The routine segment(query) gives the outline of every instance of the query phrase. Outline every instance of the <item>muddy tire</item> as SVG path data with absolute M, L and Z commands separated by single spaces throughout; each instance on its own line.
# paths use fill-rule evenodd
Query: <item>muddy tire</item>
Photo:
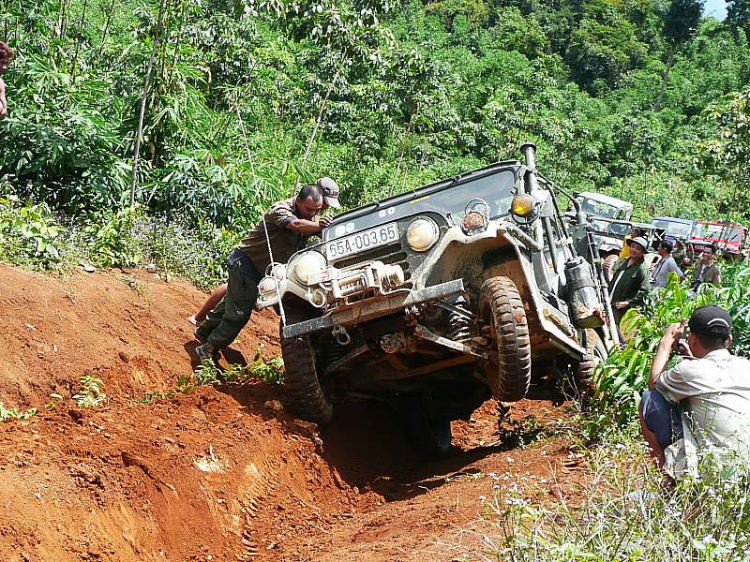
M 605 257 L 602 263 L 603 272 L 604 272 L 605 279 L 609 284 L 611 281 L 615 266 L 619 258 L 619 256 L 615 254 L 612 254 Z
M 578 391 L 582 397 L 590 397 L 594 395 L 596 388 L 594 377 L 596 366 L 608 357 L 608 352 L 598 333 L 592 329 L 588 329 L 583 332 L 587 354 L 577 367 L 575 384 Z
M 517 288 L 510 278 L 499 276 L 486 280 L 481 288 L 480 299 L 480 318 L 490 329 L 491 338 L 496 345 L 497 354 L 482 363 L 493 396 L 499 401 L 510 402 L 517 401 L 525 397 L 529 389 L 531 378 L 531 349 L 528 326 L 525 309 Z
M 284 385 L 289 399 L 291 409 L 302 419 L 320 424 L 326 424 L 332 419 L 333 409 L 331 398 L 322 385 L 317 373 L 315 354 L 308 338 L 299 337 L 295 338 L 282 339 L 281 346 L 285 369 Z

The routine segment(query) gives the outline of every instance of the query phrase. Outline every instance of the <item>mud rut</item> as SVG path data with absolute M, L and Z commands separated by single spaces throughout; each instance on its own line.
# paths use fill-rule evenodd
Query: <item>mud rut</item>
M 323 429 L 292 418 L 285 409 L 283 389 L 260 382 L 216 389 L 204 387 L 163 400 L 156 393 L 173 390 L 177 378 L 189 371 L 193 341 L 185 316 L 199 305 L 205 296 L 186 284 L 141 271 L 99 273 L 58 280 L 0 266 L 0 400 L 9 408 L 40 408 L 35 417 L 0 424 L 0 561 L 145 560 L 393 561 L 458 560 L 497 529 L 479 519 L 484 510 L 482 497 L 491 498 L 496 486 L 515 480 L 524 481 L 532 502 L 562 495 L 572 502 L 586 477 L 570 455 L 570 443 L 562 438 L 546 439 L 525 448 L 520 443 L 545 427 L 566 422 L 565 404 L 522 402 L 514 407 L 501 435 L 493 402 L 485 404 L 469 422 L 454 422 L 454 451 L 444 460 L 425 462 L 415 456 L 388 408 L 355 400 L 340 404 L 334 424 Z M 278 354 L 276 317 L 265 313 L 246 329 L 230 360 L 253 358 L 260 344 L 266 357 Z M 104 380 L 108 403 L 93 409 L 79 409 L 71 399 L 83 375 L 94 375 Z M 53 412 L 43 410 L 53 391 L 67 397 Z

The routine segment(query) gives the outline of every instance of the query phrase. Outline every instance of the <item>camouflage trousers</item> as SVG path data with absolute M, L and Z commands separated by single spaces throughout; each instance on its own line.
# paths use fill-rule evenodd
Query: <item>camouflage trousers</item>
M 258 284 L 260 276 L 255 267 L 249 268 L 241 260 L 237 260 L 229 266 L 228 286 L 226 295 L 215 308 L 209 312 L 196 331 L 197 334 L 205 339 L 212 352 L 216 352 L 229 346 L 236 338 L 248 322 L 253 311 L 258 295 Z

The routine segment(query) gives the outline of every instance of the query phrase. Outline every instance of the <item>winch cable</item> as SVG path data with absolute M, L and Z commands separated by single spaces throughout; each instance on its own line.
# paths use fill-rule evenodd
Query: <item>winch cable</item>
M 253 163 L 253 156 L 250 150 L 249 144 L 244 123 L 239 110 L 239 104 L 236 104 L 236 112 L 241 131 L 244 141 L 249 163 L 250 163 L 253 182 L 256 186 L 258 182 Z M 269 268 L 266 273 L 272 273 L 275 265 L 277 265 L 274 260 L 264 212 L 261 217 L 270 261 Z M 282 335 L 283 330 L 286 326 L 286 317 L 280 291 L 280 282 L 274 276 L 275 285 L 279 308 L 282 326 Z

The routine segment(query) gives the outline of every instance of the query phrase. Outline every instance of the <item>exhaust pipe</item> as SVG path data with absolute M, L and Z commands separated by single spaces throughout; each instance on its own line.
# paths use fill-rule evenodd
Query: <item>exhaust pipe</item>
M 528 179 L 527 190 L 530 194 L 538 189 L 538 183 L 536 175 L 536 145 L 529 142 L 522 145 L 520 149 L 524 156 L 525 161 L 525 165 L 528 171 L 527 177 Z

